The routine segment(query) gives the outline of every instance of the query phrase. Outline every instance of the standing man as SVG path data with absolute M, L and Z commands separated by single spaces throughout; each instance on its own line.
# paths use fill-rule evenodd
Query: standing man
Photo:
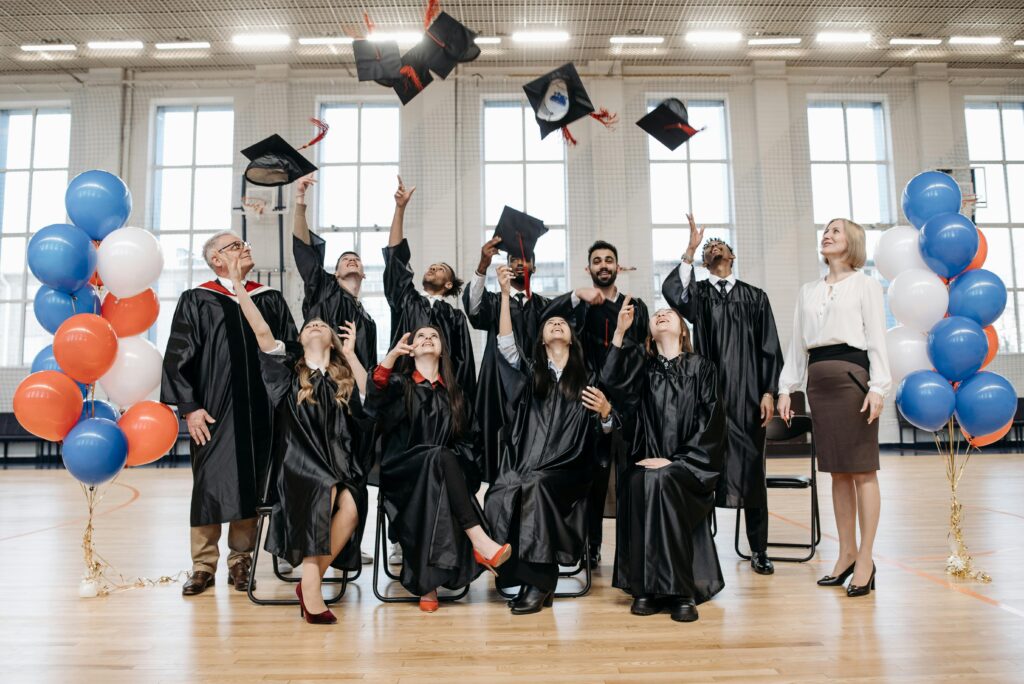
M 774 413 L 774 399 L 783 362 L 783 357 L 770 303 L 764 291 L 736 279 L 732 269 L 736 256 L 731 247 L 715 237 L 704 244 L 702 259 L 710 274 L 708 279 L 697 281 L 693 274 L 693 257 L 703 238 L 704 229 L 698 229 L 692 215 L 688 215 L 691 237 L 681 263 L 663 282 L 663 295 L 669 304 L 680 312 L 693 327 L 697 353 L 713 362 L 717 368 L 727 427 L 724 448 L 724 470 L 717 484 L 716 507 L 744 509 L 752 569 L 759 574 L 772 575 L 774 568 L 767 555 L 768 517 L 765 461 L 764 456 L 765 428 Z
M 178 407 L 179 414 L 186 418 L 190 435 L 193 484 L 191 511 L 191 534 L 192 572 L 181 593 L 187 596 L 200 594 L 213 584 L 219 556 L 218 544 L 223 523 L 229 523 L 229 579 L 237 591 L 246 591 L 252 552 L 256 543 L 256 508 L 260 501 L 273 444 L 273 413 L 260 372 L 257 340 L 241 312 L 227 268 L 229 255 L 239 258 L 243 279 L 254 267 L 250 246 L 232 232 L 220 232 L 203 244 L 203 257 L 217 278 L 182 293 L 175 311 L 163 365 L 161 401 Z M 297 340 L 296 328 L 281 293 L 257 282 L 245 281 L 245 288 L 277 338 L 287 342 Z

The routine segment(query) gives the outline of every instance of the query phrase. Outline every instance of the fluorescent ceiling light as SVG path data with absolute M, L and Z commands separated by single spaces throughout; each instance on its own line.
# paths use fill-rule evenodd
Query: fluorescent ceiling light
M 502 43 L 502 38 L 498 36 L 477 36 L 474 42 L 479 45 L 494 45 Z
M 1015 46 L 1024 46 L 1024 40 L 1016 40 L 1014 43 Z
M 538 44 L 549 43 L 563 43 L 569 41 L 570 35 L 564 31 L 525 31 L 512 33 L 512 38 L 513 42 Z
M 77 49 L 75 45 L 71 44 L 58 44 L 31 44 L 21 45 L 21 50 L 28 52 L 65 52 L 74 51 Z
M 329 36 L 325 37 L 300 37 L 297 42 L 302 45 L 348 45 L 353 43 L 353 38 L 345 36 Z
M 976 37 L 968 36 L 953 36 L 948 39 L 949 44 L 972 45 L 993 45 L 1001 43 L 1001 37 L 989 36 Z
M 660 36 L 626 35 L 624 36 L 611 36 L 608 41 L 612 44 L 662 44 L 664 41 L 664 37 Z
M 179 42 L 170 42 L 156 43 L 155 48 L 159 50 L 181 50 L 202 49 L 206 49 L 210 48 L 210 43 L 205 41 L 181 41 Z
M 942 41 L 938 38 L 891 38 L 889 42 L 890 45 L 939 45 Z
M 232 41 L 236 46 L 251 47 L 259 47 L 282 46 L 288 45 L 292 39 L 287 34 L 279 33 L 255 33 L 251 34 L 237 34 L 232 37 Z
M 94 50 L 138 50 L 144 47 L 142 41 L 95 41 L 87 43 L 88 48 Z
M 387 42 L 392 41 L 402 45 L 408 45 L 415 44 L 421 41 L 423 37 L 422 32 L 373 32 L 366 37 L 373 42 Z
M 864 32 L 819 32 L 816 38 L 818 42 L 827 43 L 868 43 L 871 39 L 871 34 Z
M 731 44 L 740 42 L 743 38 L 741 33 L 733 31 L 691 31 L 686 34 L 685 40 L 692 44 Z
M 798 45 L 802 42 L 802 38 L 796 37 L 773 37 L 769 38 L 753 38 L 748 40 L 748 46 L 794 45 Z

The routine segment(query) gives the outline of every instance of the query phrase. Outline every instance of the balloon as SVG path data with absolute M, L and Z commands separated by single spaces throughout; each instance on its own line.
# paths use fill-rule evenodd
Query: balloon
M 121 415 L 119 410 L 112 404 L 108 402 L 100 400 L 86 400 L 83 405 L 80 420 L 85 420 L 91 418 L 104 418 L 112 421 L 117 422 Z
M 62 451 L 64 465 L 74 478 L 89 486 L 95 486 L 105 483 L 118 474 L 125 465 L 128 447 L 126 437 L 115 422 L 102 418 L 90 418 L 79 423 L 69 432 L 64 440 Z
M 54 356 L 59 365 L 72 379 L 89 384 L 94 383 L 111 368 L 117 351 L 118 340 L 110 323 L 98 315 L 85 313 L 73 316 L 60 326 L 55 335 L 53 345 Z
M 132 210 L 132 196 L 124 181 L 110 172 L 99 170 L 88 170 L 74 177 L 69 184 L 65 196 L 65 207 L 72 222 L 87 233 L 94 240 L 103 240 L 112 232 L 122 227 L 127 220 Z
M 179 421 L 174 412 L 165 404 L 154 401 L 141 401 L 129 408 L 118 422 L 128 439 L 128 449 L 127 466 L 140 466 L 157 460 L 169 452 L 177 440 L 179 431 Z
M 932 370 L 923 370 L 911 373 L 905 377 L 898 387 L 896 398 L 896 405 L 906 420 L 916 427 L 925 431 L 934 432 L 944 427 L 954 412 L 956 400 L 954 390 L 942 376 Z
M 70 294 L 84 287 L 89 281 L 97 267 L 97 252 L 87 234 L 77 227 L 66 224 L 54 224 L 40 229 L 30 240 L 28 248 L 28 264 L 31 271 L 42 283 L 54 289 Z
M 143 229 L 132 227 L 124 227 L 113 232 L 103 240 L 98 251 L 98 272 L 108 290 L 118 298 L 130 298 L 142 292 L 157 280 L 163 267 L 163 257 L 160 245 L 155 236 Z
M 108 295 L 102 303 L 102 316 L 110 322 L 118 337 L 125 337 L 137 335 L 145 332 L 156 322 L 159 312 L 159 302 L 155 292 L 152 288 L 148 288 L 141 293 L 132 297 L 121 299 L 112 294 Z
M 160 383 L 162 372 L 162 358 L 160 353 L 152 343 L 140 336 L 120 338 L 117 348 L 116 359 L 108 372 L 99 379 L 99 384 L 113 403 L 122 407 L 128 407 L 146 398 Z
M 60 367 L 53 355 L 52 344 L 46 346 L 36 354 L 31 365 L 31 373 L 36 373 L 40 371 L 47 370 L 55 371 L 65 375 L 67 375 Z M 80 390 L 83 398 L 88 396 L 89 386 L 82 383 L 76 383 Z
M 992 324 L 1003 314 L 1007 300 L 1007 289 L 1003 282 L 997 275 L 986 269 L 978 269 L 964 273 L 952 281 L 949 291 L 949 311 L 951 315 L 958 315 L 970 318 L 984 327 Z
M 919 238 L 919 246 L 921 254 L 928 267 L 942 277 L 952 278 L 963 272 L 973 260 L 979 248 L 979 241 L 977 229 L 969 218 L 957 213 L 943 213 L 931 217 L 921 228 Z
M 927 269 L 910 269 L 898 275 L 890 284 L 888 292 L 890 307 L 896 319 L 905 326 L 926 334 L 945 315 L 948 303 L 948 291 L 937 275 Z
M 951 316 L 937 323 L 928 335 L 928 352 L 933 366 L 943 377 L 952 382 L 959 382 L 973 375 L 981 368 L 988 351 L 988 340 L 981 328 L 975 321 L 961 316 Z
M 961 432 L 970 445 L 977 448 L 988 446 L 999 441 L 1009 432 L 1013 425 L 1012 418 L 1006 425 L 992 433 L 983 436 L 973 437 L 961 428 Z
M 995 357 L 998 351 L 999 345 L 999 340 L 997 332 L 993 326 L 986 326 L 983 330 L 986 336 L 988 344 L 988 351 L 985 359 L 982 365 L 983 370 Z
M 64 374 L 51 370 L 46 370 L 30 374 L 20 383 L 15 392 L 13 400 L 13 409 L 18 422 L 30 433 L 45 440 L 56 441 L 62 440 L 79 420 L 83 402 L 82 397 L 74 381 Z
M 928 354 L 927 335 L 904 326 L 895 326 L 887 331 L 886 336 L 887 353 L 893 382 L 897 384 L 910 373 L 919 370 L 932 370 L 932 365 Z
M 99 298 L 95 290 L 91 285 L 87 285 L 71 294 L 66 294 L 43 285 L 37 291 L 33 306 L 35 315 L 41 326 L 48 332 L 53 334 L 63 322 L 77 313 L 99 313 L 101 309 Z
M 902 205 L 904 214 L 912 225 L 919 230 L 931 217 L 943 213 L 954 213 L 960 210 L 962 199 L 960 187 L 950 175 L 939 171 L 925 171 L 915 176 L 907 183 L 902 194 Z
M 918 269 L 927 270 L 928 268 L 920 254 L 919 245 L 919 232 L 913 228 L 906 226 L 897 226 L 887 230 L 883 233 L 875 250 L 875 266 L 885 279 L 891 281 L 904 271 L 911 269 Z
M 978 269 L 982 267 L 987 259 L 988 249 L 987 240 L 983 232 L 979 229 L 977 229 L 979 240 L 979 244 L 978 249 L 972 261 L 965 270 L 968 271 Z
M 1011 422 L 1016 412 L 1017 400 L 1015 389 L 1005 377 L 988 371 L 981 371 L 961 383 L 956 390 L 956 406 L 955 415 L 962 429 L 969 434 L 982 436 L 991 434 L 1002 428 L 1007 422 Z

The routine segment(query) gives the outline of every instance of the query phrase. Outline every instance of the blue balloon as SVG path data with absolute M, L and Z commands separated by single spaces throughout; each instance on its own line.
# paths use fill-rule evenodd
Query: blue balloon
M 101 303 L 98 295 L 93 285 L 88 285 L 69 295 L 44 285 L 38 290 L 34 300 L 34 312 L 37 319 L 44 329 L 52 334 L 56 332 L 60 325 L 70 317 L 79 313 L 93 313 L 97 315 L 101 313 Z
M 132 211 L 132 197 L 130 191 L 122 179 L 106 171 L 98 170 L 89 170 L 78 175 L 69 183 L 65 196 L 65 204 L 68 215 L 73 223 L 84 231 L 94 240 L 102 241 L 106 236 L 124 225 Z
M 977 228 L 969 218 L 957 213 L 943 213 L 932 217 L 921 227 L 919 238 L 920 253 L 929 268 L 942 277 L 951 279 L 963 272 L 972 261 L 978 250 L 979 240 Z
M 954 391 L 949 382 L 938 373 L 930 370 L 920 370 L 908 374 L 901 382 L 897 390 L 896 405 L 906 420 L 918 428 L 933 433 L 946 425 L 954 411 L 956 400 Z
M 1007 301 L 1007 289 L 1001 279 L 990 271 L 983 269 L 975 269 L 962 274 L 951 282 L 949 292 L 949 311 L 951 315 L 964 316 L 978 322 L 980 326 L 985 327 L 992 324 L 1003 314 Z
M 100 400 L 88 400 L 83 403 L 83 408 L 80 421 L 95 418 L 101 418 L 117 422 L 121 414 L 117 407 L 108 402 Z
M 974 375 L 959 385 L 956 392 L 956 418 L 962 429 L 972 436 L 981 436 L 988 435 L 1002 428 L 1013 419 L 1016 411 L 1017 401 L 1015 389 L 1007 379 L 995 373 L 984 371 Z
M 96 271 L 97 255 L 95 247 L 87 234 L 77 227 L 67 224 L 54 224 L 41 229 L 31 238 L 28 248 L 28 264 L 31 271 L 42 283 L 56 290 L 69 294 L 84 287 Z
M 87 485 L 96 486 L 105 483 L 119 473 L 126 463 L 128 446 L 127 438 L 115 422 L 102 418 L 90 418 L 77 423 L 64 439 L 62 450 L 64 465 L 74 478 Z
M 31 365 L 31 373 L 35 373 L 43 370 L 53 370 L 59 372 L 64 373 L 56 361 L 53 352 L 52 345 L 48 345 L 36 354 Z M 88 395 L 88 385 L 76 382 L 84 398 Z
M 975 374 L 980 370 L 988 351 L 987 337 L 978 323 L 968 318 L 960 316 L 951 316 L 936 323 L 928 334 L 928 354 L 934 368 L 949 382 L 959 382 Z
M 902 194 L 902 203 L 903 211 L 908 220 L 914 227 L 919 229 L 933 216 L 943 213 L 955 213 L 960 210 L 962 198 L 960 187 L 950 175 L 939 171 L 926 171 L 915 176 L 907 183 Z

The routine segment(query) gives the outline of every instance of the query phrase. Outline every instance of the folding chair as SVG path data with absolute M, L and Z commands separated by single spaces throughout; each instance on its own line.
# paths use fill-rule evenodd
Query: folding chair
M 590 563 L 589 544 L 589 531 L 584 539 L 582 557 L 575 567 L 559 571 L 559 578 L 573 578 L 583 572 L 585 579 L 581 588 L 577 591 L 564 591 L 560 592 L 556 590 L 553 594 L 555 598 L 579 598 L 588 594 L 592 586 L 592 568 Z M 510 592 L 498 586 L 495 577 L 495 587 L 500 596 L 508 600 L 514 599 L 518 592 Z

